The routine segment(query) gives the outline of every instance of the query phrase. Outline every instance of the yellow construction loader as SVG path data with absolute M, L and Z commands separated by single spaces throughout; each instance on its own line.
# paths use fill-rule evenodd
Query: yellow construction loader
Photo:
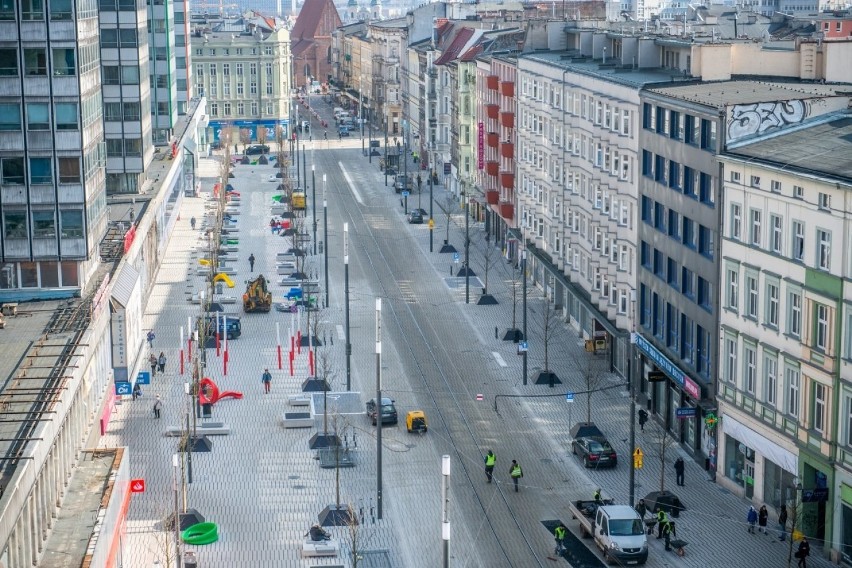
M 246 291 L 243 295 L 243 308 L 245 313 L 264 312 L 269 312 L 272 304 L 272 295 L 267 288 L 267 281 L 263 275 L 259 275 L 257 278 L 247 283 Z

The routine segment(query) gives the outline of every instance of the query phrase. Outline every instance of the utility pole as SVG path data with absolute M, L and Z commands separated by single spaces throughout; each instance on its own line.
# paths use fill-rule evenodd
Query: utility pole
M 523 327 L 522 331 L 523 341 L 526 342 L 528 348 L 527 327 L 527 288 L 526 265 L 527 253 L 524 242 L 524 248 L 522 252 L 521 272 L 522 284 L 523 308 L 522 306 L 523 316 Z M 528 376 L 528 371 L 527 350 L 525 349 L 522 354 L 522 384 L 527 386 Z
M 351 392 L 351 353 L 350 330 L 350 315 L 349 292 L 349 253 L 348 230 L 348 223 L 344 223 L 344 234 L 343 238 L 344 248 L 344 276 L 345 298 L 345 338 L 346 344 L 345 348 L 346 354 L 346 390 Z
M 363 114 L 363 109 L 362 86 L 362 75 L 359 75 L 359 118 L 360 134 L 362 145 L 362 155 L 364 152 L 364 137 Z
M 306 152 L 306 147 L 303 140 L 301 145 L 302 151 L 302 165 L 303 179 L 303 183 L 302 188 L 303 186 L 305 193 L 307 190 L 307 185 Z
M 465 201 L 464 205 L 465 219 L 465 300 L 466 304 L 470 304 L 470 285 L 469 250 L 470 239 L 469 238 L 469 197 L 466 191 L 462 193 Z M 465 190 L 469 190 L 469 186 L 465 185 Z
M 382 469 L 382 400 L 381 377 L 381 298 L 376 298 L 376 345 L 375 349 L 376 353 L 376 406 L 377 446 L 377 518 L 381 521 L 383 510 Z
M 433 233 L 434 229 L 433 212 L 433 177 L 431 171 L 429 173 L 430 211 L 429 209 L 429 251 L 433 253 Z
M 630 400 L 630 419 L 629 444 L 631 455 L 629 459 L 632 460 L 636 450 L 636 430 L 635 426 L 636 418 L 635 381 L 634 379 L 637 368 L 637 361 L 635 345 L 631 334 L 630 351 L 631 355 L 628 373 Z M 635 467 L 631 460 L 629 463 L 629 498 L 628 505 L 633 506 L 635 502 Z
M 448 513 L 449 503 L 450 471 L 451 473 L 451 459 L 450 455 L 442 455 L 442 485 L 441 489 L 442 507 L 442 542 L 443 546 L 442 563 L 442 568 L 449 568 L 449 550 L 451 531 L 450 522 Z
M 384 159 L 385 163 L 384 167 L 385 181 L 386 188 L 388 184 L 388 170 L 389 166 L 388 159 L 388 139 L 387 124 L 385 120 L 384 129 L 385 140 L 384 149 L 384 154 L 385 158 Z
M 316 255 L 317 253 L 317 228 L 316 205 L 316 198 L 315 175 L 315 166 L 312 162 L 312 169 L 311 167 L 312 177 L 312 206 L 313 228 L 313 254 Z
M 180 545 L 181 539 L 180 535 L 181 531 L 179 500 L 179 493 L 177 479 L 177 474 L 179 463 L 179 458 L 178 454 L 173 454 L 173 481 L 174 503 L 174 515 L 173 519 L 174 527 L 174 541 L 176 561 L 176 567 L 181 568 L 181 550 Z
M 328 268 L 329 258 L 328 223 L 328 212 L 326 188 L 326 174 L 323 174 L 323 207 L 324 213 L 323 217 L 324 229 L 324 244 L 325 284 L 325 306 L 329 307 L 329 272 Z

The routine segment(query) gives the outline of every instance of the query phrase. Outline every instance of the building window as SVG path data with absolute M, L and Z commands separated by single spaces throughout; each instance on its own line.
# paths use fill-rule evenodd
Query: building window
M 780 181 L 776 180 L 771 180 L 771 191 L 774 193 L 781 193 L 782 189 L 782 185 Z
M 797 338 L 801 336 L 802 310 L 802 295 L 797 291 L 790 291 L 788 294 L 788 334 Z
M 701 254 L 707 258 L 712 259 L 714 255 L 713 252 L 714 245 L 713 238 L 713 234 L 712 230 L 699 224 L 698 243 L 698 249 Z
M 47 76 L 47 68 L 46 53 L 44 49 L 24 49 L 24 64 L 25 74 L 28 76 Z
M 770 215 L 770 221 L 771 231 L 770 244 L 772 252 L 779 254 L 782 254 L 783 239 L 782 232 L 783 221 L 781 217 L 777 215 Z
M 21 131 L 22 127 L 21 116 L 21 108 L 20 103 L 2 103 L 0 106 L 0 131 Z
M 18 76 L 18 54 L 16 49 L 0 49 L 0 76 Z
M 831 233 L 825 230 L 817 229 L 817 268 L 824 270 L 830 270 L 831 264 Z
M 210 106 L 210 112 L 211 116 L 218 116 L 218 104 L 216 103 L 211 103 Z
M 847 395 L 846 400 L 847 428 L 845 438 L 845 445 L 852 447 L 852 396 Z
M 711 285 L 708 281 L 701 277 L 697 277 L 697 295 L 696 300 L 699 305 L 708 311 L 712 310 L 711 300 L 712 294 Z
M 4 239 L 27 239 L 27 216 L 25 211 L 7 211 L 3 213 L 4 223 Z
M 84 236 L 83 231 L 84 226 L 83 221 L 83 213 L 79 210 L 60 210 L 60 219 L 61 227 L 60 238 L 81 238 Z
M 24 157 L 20 157 L 10 158 L 2 158 L 2 183 L 5 185 L 25 185 Z
M 56 224 L 53 210 L 47 211 L 33 210 L 32 215 L 33 237 L 37 239 L 51 239 L 56 237 Z
M 820 383 L 814 383 L 813 404 L 813 421 L 812 425 L 813 429 L 821 433 L 824 433 L 825 429 L 826 407 L 827 397 L 827 387 Z
M 125 48 L 130 48 L 137 47 L 138 41 L 137 30 L 132 28 L 123 28 L 119 30 L 119 39 L 120 47 Z M 159 51 L 156 56 L 158 60 L 166 58 L 162 58 Z
M 787 413 L 794 417 L 798 417 L 799 413 L 800 397 L 800 373 L 798 369 L 790 367 L 787 367 L 785 371 L 785 378 L 787 390 Z
M 733 310 L 738 310 L 739 275 L 737 270 L 728 269 L 728 284 L 727 307 Z
M 72 76 L 76 75 L 75 49 L 71 48 L 52 49 L 53 61 L 53 74 L 56 76 Z
M 792 244 L 791 255 L 794 260 L 803 262 L 805 246 L 805 231 L 804 224 L 799 221 L 793 221 L 792 226 Z
M 741 207 L 739 204 L 733 203 L 731 205 L 731 211 L 730 237 L 733 239 L 740 240 L 741 236 L 742 224 Z
M 51 159 L 49 158 L 29 158 L 30 176 L 30 180 L 32 184 L 51 184 L 53 180 L 52 172 Z
M 231 112 L 231 104 L 230 102 L 226 102 L 224 103 L 223 104 L 223 116 L 230 116 Z
M 796 199 L 803 199 L 804 197 L 804 189 L 802 186 L 794 185 L 793 188 L 793 197 Z
M 750 178 L 750 184 L 752 187 L 759 188 L 761 183 L 761 177 L 752 175 Z
M 767 283 L 766 289 L 767 299 L 767 303 L 765 317 L 765 325 L 776 328 L 778 327 L 779 307 L 780 300 L 779 295 L 779 286 L 775 283 Z
M 756 319 L 758 315 L 758 303 L 759 299 L 758 290 L 758 280 L 756 276 L 746 276 L 747 299 L 746 312 L 746 316 Z
M 121 157 L 123 154 L 123 143 L 122 139 L 106 139 L 106 151 L 107 157 Z
M 744 382 L 743 387 L 746 392 L 753 395 L 755 391 L 756 375 L 756 352 L 755 347 L 744 343 L 743 351 L 744 353 Z
M 44 0 L 20 0 L 21 10 L 21 19 L 25 21 L 44 21 Z
M 827 210 L 831 210 L 831 195 L 826 193 L 818 193 L 818 205 L 820 209 Z
M 815 303 L 815 323 L 814 346 L 822 352 L 828 352 L 829 332 L 829 320 L 830 314 L 829 307 L 823 304 Z
M 753 208 L 750 213 L 751 227 L 750 235 L 751 237 L 751 244 L 758 247 L 761 245 L 761 238 L 762 234 L 761 229 L 761 211 Z
M 59 177 L 59 184 L 79 184 L 81 181 L 80 159 L 76 157 L 58 157 Z
M 58 131 L 69 130 L 79 130 L 78 115 L 78 107 L 76 103 L 56 103 L 55 108 L 55 114 L 56 128 Z
M 777 403 L 777 373 L 778 363 L 775 354 L 764 353 L 764 398 L 767 404 L 774 407 Z
M 26 108 L 27 114 L 27 124 L 28 130 L 37 131 L 49 130 L 50 128 L 49 107 L 47 103 L 28 103 Z
M 725 379 L 732 384 L 736 384 L 737 354 L 737 348 L 736 339 L 729 337 L 725 338 Z

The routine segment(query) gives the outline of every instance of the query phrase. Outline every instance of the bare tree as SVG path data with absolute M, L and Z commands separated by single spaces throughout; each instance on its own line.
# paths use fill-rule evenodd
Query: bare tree
M 155 546 L 155 550 L 152 551 L 156 558 L 162 560 L 161 565 L 164 568 L 171 567 L 176 564 L 177 557 L 180 552 L 176 546 L 174 529 L 171 520 L 174 513 L 161 516 L 162 520 L 155 525 L 153 535 Z M 173 529 L 169 530 L 170 525 Z
M 801 500 L 801 490 L 797 487 L 792 488 L 793 498 L 787 501 L 789 532 L 786 526 L 782 527 L 785 533 L 785 538 L 789 539 L 787 554 L 787 568 L 793 567 L 794 549 L 795 540 L 800 540 L 804 536 L 800 529 L 802 524 L 803 512 L 803 504 Z
M 584 361 L 581 361 L 576 358 L 574 360 L 577 368 L 582 370 L 582 374 L 583 384 L 587 393 L 586 402 L 586 422 L 591 422 L 592 398 L 592 394 L 600 390 L 604 382 L 606 374 L 605 369 L 599 361 L 591 357 L 585 357 Z
M 659 488 L 660 492 L 665 492 L 666 466 L 666 455 L 669 449 L 674 449 L 678 444 L 677 440 L 673 438 L 663 423 L 655 423 L 653 445 L 660 461 L 660 484 Z
M 455 207 L 456 203 L 452 195 L 448 194 L 445 196 L 444 210 L 446 226 L 446 231 L 444 243 L 445 245 L 449 244 L 449 235 L 451 219 L 452 214 Z
M 268 136 L 266 127 L 259 125 L 257 128 L 257 132 L 256 136 L 258 144 L 264 144 L 267 142 Z
M 241 138 L 240 133 L 240 129 L 233 125 L 230 129 L 230 140 L 235 146 L 235 153 L 237 153 L 238 149 L 237 145 Z
M 547 377 L 548 385 L 552 388 L 558 379 L 549 367 L 549 348 L 561 322 L 557 312 L 549 299 L 545 297 L 543 302 L 541 319 L 540 319 L 544 357 L 544 369 L 542 372 Z M 590 421 L 590 411 L 587 411 L 587 421 Z M 589 397 L 589 407 L 590 405 L 590 392 Z
M 252 139 L 251 130 L 247 128 L 239 129 L 240 141 L 244 147 L 244 148 L 251 143 Z

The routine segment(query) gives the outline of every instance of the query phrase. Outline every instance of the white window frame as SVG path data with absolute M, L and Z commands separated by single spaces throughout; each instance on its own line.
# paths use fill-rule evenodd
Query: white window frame
M 731 203 L 731 217 L 730 236 L 732 239 L 741 240 L 742 236 L 742 208 L 740 204 L 736 203 Z
M 831 267 L 831 232 L 823 229 L 817 229 L 816 233 L 817 237 L 817 250 L 816 267 L 822 270 L 830 271 Z
M 782 254 L 783 248 L 783 220 L 781 216 L 777 215 L 770 215 L 770 231 L 771 229 L 770 246 L 773 253 Z
M 732 337 L 725 337 L 725 356 L 726 360 L 725 367 L 725 379 L 732 384 L 736 384 L 737 366 L 737 340 Z
M 739 270 L 728 268 L 728 298 L 727 307 L 736 311 L 738 311 L 739 287 Z
M 830 340 L 830 309 L 827 305 L 819 303 L 815 303 L 814 315 L 815 317 L 815 323 L 814 346 L 823 352 L 828 352 L 828 344 Z
M 766 403 L 774 408 L 777 403 L 777 386 L 778 360 L 776 355 L 764 352 L 764 398 Z
M 750 209 L 750 244 L 754 246 L 760 247 L 762 238 L 762 229 L 761 225 L 762 217 L 762 211 L 758 209 Z
M 744 356 L 744 377 L 743 387 L 746 392 L 753 395 L 755 392 L 757 373 L 757 352 L 755 347 L 744 342 L 743 348 Z
M 800 397 L 801 373 L 798 368 L 787 366 L 785 370 L 786 406 L 786 413 L 794 417 L 798 417 L 800 409 Z
M 827 409 L 828 387 L 818 382 L 814 382 L 813 409 L 813 416 L 812 425 L 813 429 L 821 433 L 825 433 L 825 429 L 827 414 Z
M 776 282 L 766 282 L 766 293 L 767 303 L 765 317 L 765 321 L 766 325 L 776 328 L 778 327 L 778 323 L 780 306 L 780 285 Z

